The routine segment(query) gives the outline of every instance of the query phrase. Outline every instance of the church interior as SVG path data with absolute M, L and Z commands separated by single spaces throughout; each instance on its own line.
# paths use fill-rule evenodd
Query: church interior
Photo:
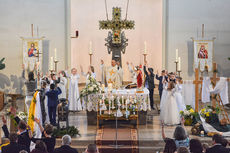
M 0 0 L 0 128 L 0 153 L 7 153 L 221 153 L 230 152 L 230 106 L 229 102 L 230 72 L 230 21 L 230 0 L 7 0 Z

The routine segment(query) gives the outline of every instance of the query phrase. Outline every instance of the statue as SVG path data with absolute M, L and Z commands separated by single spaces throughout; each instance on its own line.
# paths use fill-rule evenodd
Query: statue
M 128 47 L 128 39 L 126 39 L 124 32 L 124 31 L 122 32 L 123 29 L 134 29 L 134 21 L 130 21 L 126 19 L 125 20 L 121 20 L 121 8 L 115 7 L 113 9 L 113 16 L 112 20 L 108 20 L 99 21 L 99 29 L 104 29 L 108 30 L 111 29 L 112 31 L 113 32 L 109 31 L 108 33 L 108 37 L 105 39 L 106 41 L 105 47 L 106 45 L 109 55 L 112 51 L 112 60 L 115 60 L 120 62 L 121 64 L 121 51 L 124 55 L 125 51 L 127 45 Z
M 2 62 L 6 59 L 4 58 L 3 57 L 0 61 L 0 70 L 3 70 L 5 68 L 5 64 Z

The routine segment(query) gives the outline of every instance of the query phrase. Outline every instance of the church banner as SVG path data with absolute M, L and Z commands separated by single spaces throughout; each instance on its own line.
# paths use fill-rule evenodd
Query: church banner
M 213 52 L 214 54 L 213 40 L 193 40 L 194 42 L 194 69 L 199 67 L 200 71 L 204 71 L 205 70 L 205 66 L 207 66 L 209 72 L 212 71 L 213 61 Z
M 36 64 L 38 65 L 38 69 L 41 70 L 42 66 L 42 38 L 22 38 L 23 42 L 23 63 L 25 67 L 25 69 L 34 70 Z

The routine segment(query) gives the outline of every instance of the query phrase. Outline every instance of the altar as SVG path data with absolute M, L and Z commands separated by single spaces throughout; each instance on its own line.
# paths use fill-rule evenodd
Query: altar
M 142 93 L 137 91 L 139 90 L 135 89 L 117 89 L 119 90 L 114 89 L 110 91 L 108 88 L 105 88 L 104 92 L 103 92 L 96 94 L 91 94 L 86 97 L 85 96 L 87 116 L 88 125 L 99 125 L 99 122 L 105 120 L 123 120 L 130 121 L 135 120 L 137 125 L 142 124 L 140 125 L 146 124 L 146 119 L 147 111 L 151 110 L 149 97 L 149 93 L 148 89 L 144 88 Z

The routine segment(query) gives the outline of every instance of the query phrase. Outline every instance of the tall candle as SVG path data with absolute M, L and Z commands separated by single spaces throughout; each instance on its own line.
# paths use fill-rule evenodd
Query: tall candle
M 54 61 L 53 57 L 50 57 L 50 70 L 54 70 L 54 66 L 53 65 Z
M 176 49 L 176 62 L 178 62 L 178 49 Z
M 54 61 L 57 61 L 57 49 L 55 47 L 54 52 Z
M 181 59 L 182 58 L 178 57 L 178 71 L 181 71 Z
M 145 40 L 144 45 L 144 54 L 147 54 L 147 44 Z
M 89 54 L 92 54 L 92 41 L 90 41 L 89 44 Z

